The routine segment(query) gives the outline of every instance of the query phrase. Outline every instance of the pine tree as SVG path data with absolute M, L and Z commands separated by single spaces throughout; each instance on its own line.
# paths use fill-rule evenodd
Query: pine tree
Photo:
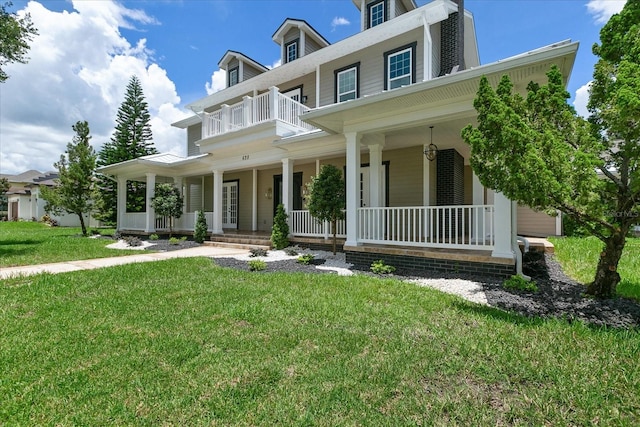
M 89 143 L 90 137 L 90 130 L 87 121 L 80 121 L 71 127 L 76 133 L 71 143 L 67 144 L 66 155 L 61 155 L 60 160 L 54 164 L 58 172 L 57 184 L 54 188 L 42 187 L 41 197 L 48 202 L 44 209 L 48 212 L 58 213 L 65 212 L 78 215 L 81 225 L 83 235 L 87 236 L 87 231 L 83 216 L 93 210 L 93 180 L 96 164 L 96 155 L 92 147 Z
M 125 98 L 118 111 L 116 121 L 116 128 L 109 142 L 104 145 L 98 156 L 98 166 L 104 166 L 138 158 L 144 156 L 159 153 L 153 145 L 149 111 L 139 79 L 134 75 L 130 80 L 126 90 Z M 98 218 L 107 223 L 115 223 L 117 216 L 116 208 L 117 200 L 117 185 L 111 178 L 99 176 L 98 183 L 99 187 L 98 206 Z M 127 212 L 145 212 L 145 200 L 146 184 L 141 182 L 127 181 Z

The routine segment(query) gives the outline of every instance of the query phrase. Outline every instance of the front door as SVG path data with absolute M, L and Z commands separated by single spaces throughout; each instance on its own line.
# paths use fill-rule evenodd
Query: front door
M 293 194 L 293 205 L 291 210 L 302 210 L 303 204 L 303 172 L 297 172 L 293 174 L 293 186 L 292 190 Z M 275 216 L 277 206 L 284 201 L 283 194 L 282 175 L 274 175 L 274 190 L 275 188 L 273 211 Z
M 238 229 L 238 181 L 233 181 L 231 182 L 224 182 L 222 190 L 222 228 L 229 228 Z

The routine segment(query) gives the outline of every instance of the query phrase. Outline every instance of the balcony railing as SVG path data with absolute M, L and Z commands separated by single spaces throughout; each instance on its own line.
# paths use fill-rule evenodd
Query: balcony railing
M 134 231 L 144 231 L 146 228 L 146 213 L 125 213 L 122 217 L 122 224 L 118 224 L 120 229 Z M 192 212 L 182 214 L 181 218 L 174 219 L 173 226 L 174 230 L 190 231 L 194 230 L 197 213 Z M 169 217 L 156 217 L 154 222 L 155 230 L 160 231 L 169 231 Z M 213 212 L 205 212 L 205 217 L 207 224 L 208 230 L 212 232 L 213 226 Z
M 246 128 L 270 121 L 279 120 L 296 128 L 301 132 L 313 130 L 314 127 L 302 121 L 299 117 L 310 109 L 306 106 L 278 92 L 278 88 L 272 87 L 269 91 L 255 97 L 245 96 L 241 102 L 231 105 L 222 105 L 222 108 L 211 113 L 205 113 L 203 118 L 202 139 L 207 138 Z
M 333 235 L 331 228 L 331 224 L 327 222 L 321 222 L 312 216 L 308 210 L 295 210 L 290 212 L 289 218 L 290 226 L 290 233 L 295 236 L 308 237 L 321 237 L 328 238 Z M 337 222 L 336 236 L 342 238 L 346 237 L 346 222 L 343 220 Z

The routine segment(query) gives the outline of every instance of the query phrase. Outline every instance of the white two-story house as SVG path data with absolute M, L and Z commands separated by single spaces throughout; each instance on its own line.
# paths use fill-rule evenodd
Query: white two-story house
M 579 44 L 565 41 L 486 65 L 480 65 L 472 13 L 459 14 L 456 1 L 436 0 L 418 8 L 413 0 L 352 0 L 361 13 L 361 32 L 332 45 L 304 20 L 286 19 L 271 37 L 281 51 L 282 66 L 269 70 L 246 54 L 231 50 L 223 54 L 218 66 L 227 73 L 227 88 L 188 104 L 194 115 L 172 125 L 186 130 L 187 158 L 161 153 L 102 168 L 101 172 L 114 176 L 119 181 L 118 229 L 151 233 L 166 225 L 149 209 L 144 213 L 125 213 L 126 180 L 147 181 L 147 199 L 152 198 L 155 182 L 173 182 L 185 195 L 184 215 L 176 224 L 177 229 L 192 230 L 196 211 L 204 209 L 212 235 L 270 232 L 275 208 L 281 202 L 288 213 L 292 239 L 315 239 L 321 244 L 330 233 L 326 225 L 317 223 L 305 209 L 305 186 L 325 163 L 342 168 L 346 182 L 346 220 L 338 226 L 348 262 L 368 265 L 374 259 L 384 259 L 391 265 L 511 274 L 515 271 L 518 230 L 529 235 L 559 234 L 557 219 L 519 208 L 504 196 L 483 188 L 469 165 L 469 148 L 460 137 L 462 127 L 477 121 L 473 103 L 481 76 L 486 75 L 495 87 L 503 74 L 509 75 L 516 89 L 523 91 L 530 81 L 546 83 L 545 73 L 556 64 L 568 81 Z

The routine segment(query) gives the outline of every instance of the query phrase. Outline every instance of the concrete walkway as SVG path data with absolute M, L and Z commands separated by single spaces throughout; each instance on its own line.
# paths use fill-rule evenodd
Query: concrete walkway
M 142 253 L 126 256 L 69 261 L 57 263 L 1 268 L 0 271 L 0 279 L 4 279 L 19 276 L 26 276 L 38 274 L 46 272 L 54 274 L 82 270 L 87 270 L 100 268 L 134 263 L 158 261 L 175 258 L 200 257 L 228 257 L 246 254 L 250 252 L 245 249 L 225 248 L 202 245 L 198 247 L 191 248 L 172 251 L 151 253 Z

